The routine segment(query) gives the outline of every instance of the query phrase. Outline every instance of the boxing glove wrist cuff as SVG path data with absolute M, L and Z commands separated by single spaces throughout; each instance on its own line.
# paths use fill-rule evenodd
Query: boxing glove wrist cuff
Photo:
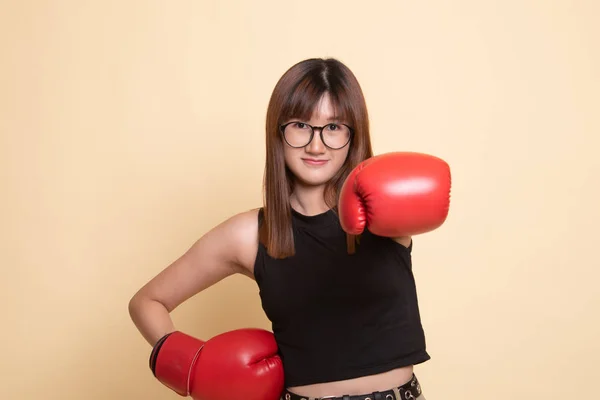
M 152 349 L 149 359 L 149 367 L 151 370 L 154 376 L 156 377 L 156 364 L 157 356 L 164 342 L 171 333 L 167 333 L 156 342 Z
M 161 338 L 154 346 L 150 358 L 150 367 L 155 377 L 163 384 L 182 396 L 188 396 L 190 392 L 190 378 L 193 368 L 204 345 L 203 341 L 178 331 L 174 331 Z

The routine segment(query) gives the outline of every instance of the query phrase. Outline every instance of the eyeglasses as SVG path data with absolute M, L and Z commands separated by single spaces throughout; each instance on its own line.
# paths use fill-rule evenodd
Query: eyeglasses
M 344 124 L 331 123 L 324 126 L 314 126 L 298 121 L 292 121 L 280 126 L 281 131 L 287 144 L 295 148 L 299 148 L 307 146 L 313 139 L 315 130 L 319 131 L 320 137 L 325 146 L 335 150 L 345 147 L 351 140 L 353 133 L 353 129 Z

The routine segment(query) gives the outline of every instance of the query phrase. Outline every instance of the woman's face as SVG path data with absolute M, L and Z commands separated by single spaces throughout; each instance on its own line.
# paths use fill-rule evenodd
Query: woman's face
M 334 150 L 326 146 L 322 141 L 319 128 L 315 130 L 312 141 L 303 147 L 297 148 L 291 146 L 284 141 L 284 156 L 286 164 L 301 184 L 309 186 L 317 186 L 325 184 L 337 173 L 344 163 L 347 157 L 350 145 L 345 145 L 343 148 Z M 327 126 L 328 124 L 340 124 L 348 122 L 334 119 L 334 109 L 331 103 L 329 95 L 326 93 L 316 107 L 310 120 L 306 121 L 301 121 L 296 119 L 285 122 L 296 121 L 314 126 Z M 334 137 L 340 129 L 344 130 L 344 127 L 339 128 L 335 125 L 324 129 L 329 132 L 327 137 Z M 298 131 L 309 128 L 302 124 L 293 124 L 294 128 Z

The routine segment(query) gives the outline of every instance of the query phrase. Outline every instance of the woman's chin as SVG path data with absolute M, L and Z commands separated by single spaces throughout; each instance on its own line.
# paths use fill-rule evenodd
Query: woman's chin
M 325 175 L 307 174 L 303 174 L 299 176 L 298 175 L 296 180 L 303 186 L 310 187 L 318 187 L 326 185 L 332 178 L 334 176 L 328 175 L 330 174 Z

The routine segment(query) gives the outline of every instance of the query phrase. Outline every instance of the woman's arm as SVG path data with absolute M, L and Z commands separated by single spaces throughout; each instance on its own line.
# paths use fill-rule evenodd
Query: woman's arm
M 215 227 L 199 239 L 182 255 L 141 288 L 131 299 L 128 306 L 131 319 L 147 342 L 152 346 L 167 333 L 173 332 L 175 328 L 169 313 L 186 300 L 228 276 L 239 273 L 252 277 L 252 267 L 258 244 L 258 230 L 257 209 L 235 215 Z

